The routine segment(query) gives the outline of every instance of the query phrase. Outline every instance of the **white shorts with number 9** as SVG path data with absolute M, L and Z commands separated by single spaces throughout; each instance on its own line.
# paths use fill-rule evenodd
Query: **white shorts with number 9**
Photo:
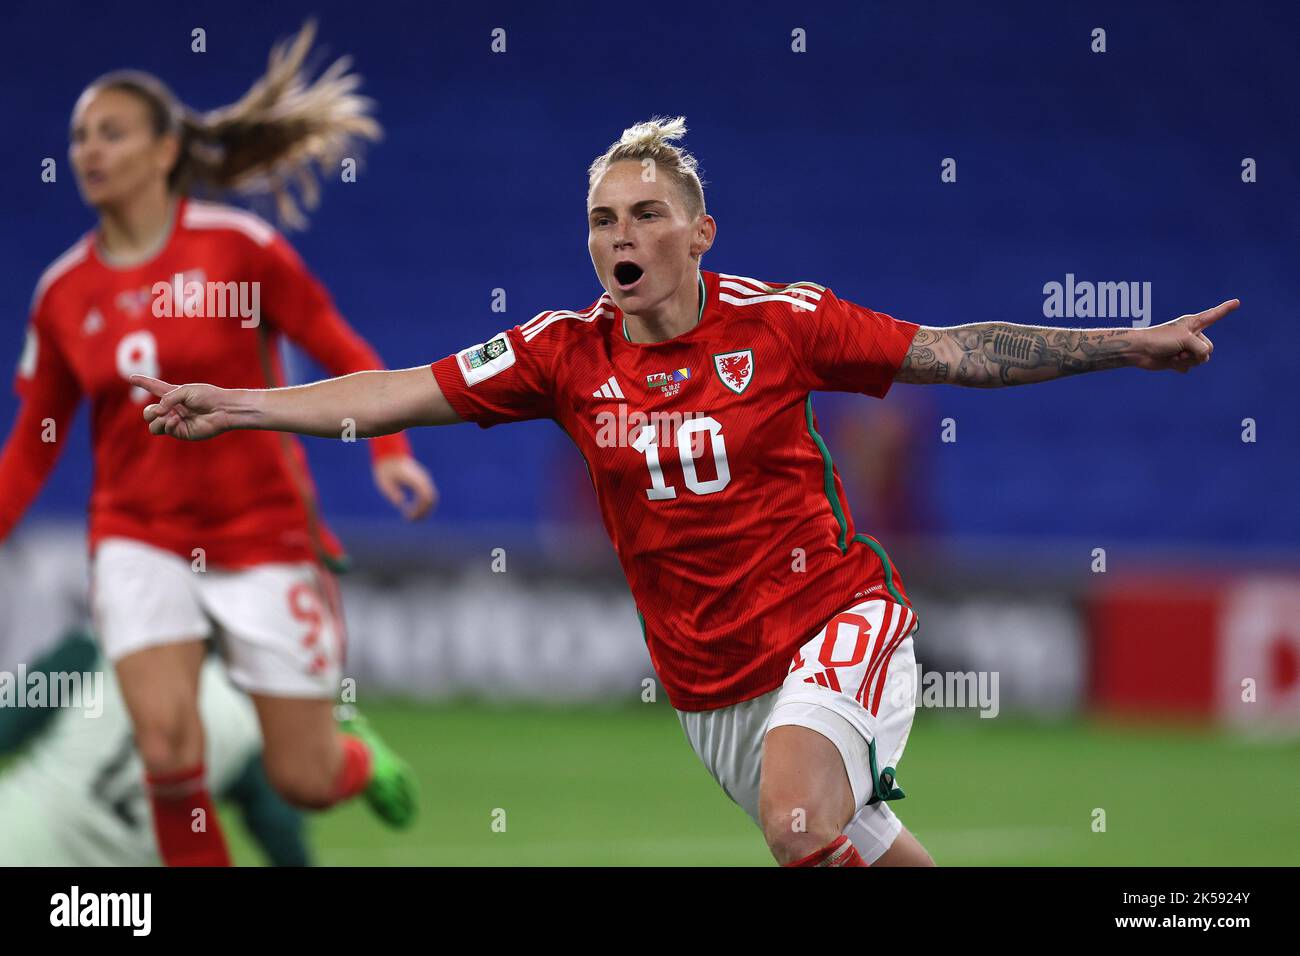
M 175 554 L 135 540 L 109 537 L 98 545 L 92 563 L 92 606 L 95 626 L 105 657 L 114 662 L 139 650 L 188 640 L 215 637 L 226 661 L 231 681 L 246 692 L 297 698 L 332 698 L 337 695 L 344 654 L 344 634 L 340 622 L 335 585 L 329 573 L 312 563 L 270 563 L 237 570 L 193 569 L 190 562 Z
M 891 599 L 874 597 L 839 613 L 796 653 L 783 686 L 757 698 L 712 711 L 677 713 L 694 750 L 730 798 L 757 823 L 763 738 L 772 727 L 787 725 L 807 727 L 827 737 L 839 749 L 852 789 L 856 812 L 844 830 L 866 863 L 873 863 L 890 847 L 903 826 L 888 804 L 904 795 L 893 779 L 913 722 L 918 684 L 912 637 L 918 626 L 913 610 Z

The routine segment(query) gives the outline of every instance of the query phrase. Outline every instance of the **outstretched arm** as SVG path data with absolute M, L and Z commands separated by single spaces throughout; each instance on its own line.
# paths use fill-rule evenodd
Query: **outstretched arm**
M 1239 306 L 1239 300 L 1233 299 L 1200 313 L 1183 316 L 1158 326 L 1144 329 L 1124 328 L 1088 330 L 1030 326 L 993 322 L 943 328 L 923 327 L 918 331 L 894 381 L 915 384 L 947 383 L 976 387 L 997 387 L 1041 382 L 1073 374 L 1127 366 L 1156 370 L 1171 369 L 1183 373 L 1209 360 L 1214 348 L 1203 330 Z
M 335 306 L 328 292 L 284 238 L 277 234 L 267 245 L 252 247 L 254 267 L 261 278 L 262 304 L 268 321 L 315 359 L 333 377 L 386 367 L 376 352 L 346 321 Z M 412 455 L 407 438 L 399 433 L 384 436 L 368 443 L 375 483 L 382 494 L 410 520 L 429 513 L 437 499 L 437 490 L 427 470 Z
M 205 384 L 174 385 L 142 375 L 131 376 L 131 383 L 151 392 L 160 399 L 143 410 L 151 433 L 195 441 L 211 438 L 230 430 L 255 429 L 290 432 L 338 439 L 349 433 L 361 439 L 380 436 L 417 426 L 453 424 L 462 421 L 445 398 L 428 365 L 398 371 L 365 371 L 300 386 L 274 389 L 224 389 Z

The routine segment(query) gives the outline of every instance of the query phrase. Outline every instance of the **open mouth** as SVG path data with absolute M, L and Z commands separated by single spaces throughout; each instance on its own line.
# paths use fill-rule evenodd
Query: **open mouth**
M 620 290 L 625 292 L 629 291 L 638 285 L 644 276 L 644 271 L 638 264 L 628 261 L 617 263 L 612 274 Z

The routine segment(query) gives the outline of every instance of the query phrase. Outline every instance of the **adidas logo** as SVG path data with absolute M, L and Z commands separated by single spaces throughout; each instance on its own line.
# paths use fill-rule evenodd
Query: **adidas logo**
M 610 398 L 625 399 L 625 396 L 618 384 L 615 376 L 611 376 L 599 389 L 593 392 L 593 397 L 602 398 Z

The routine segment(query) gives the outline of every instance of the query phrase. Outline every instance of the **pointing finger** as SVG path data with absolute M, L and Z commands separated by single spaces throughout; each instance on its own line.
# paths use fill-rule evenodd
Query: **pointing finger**
M 159 398 L 178 387 L 156 378 L 138 374 L 132 374 L 129 378 L 131 384 L 144 389 Z
M 1192 315 L 1188 324 L 1191 331 L 1200 332 L 1237 308 L 1241 304 L 1237 298 L 1226 301 L 1211 309 Z

